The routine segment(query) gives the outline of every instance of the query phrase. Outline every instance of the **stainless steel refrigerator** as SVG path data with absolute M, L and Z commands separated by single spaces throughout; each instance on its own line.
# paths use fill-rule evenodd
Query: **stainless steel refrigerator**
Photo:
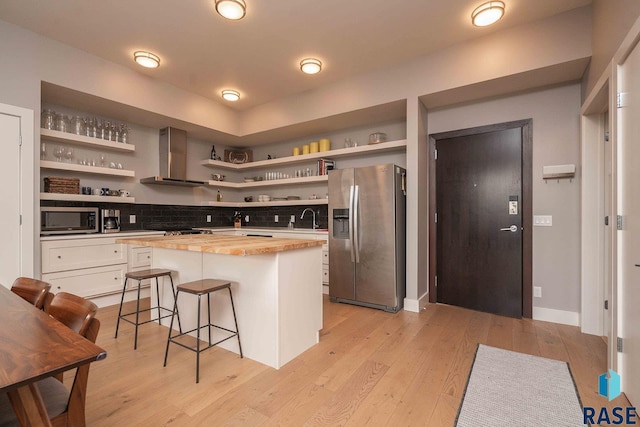
M 405 295 L 405 225 L 406 196 L 405 185 L 406 170 L 391 163 L 361 168 L 333 170 L 329 172 L 329 291 L 331 301 L 355 304 L 395 312 L 402 308 Z

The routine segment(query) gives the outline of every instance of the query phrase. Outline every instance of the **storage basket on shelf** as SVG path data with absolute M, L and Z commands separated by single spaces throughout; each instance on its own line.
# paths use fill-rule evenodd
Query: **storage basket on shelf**
M 47 193 L 80 194 L 80 179 L 76 178 L 52 177 L 44 177 L 44 191 Z

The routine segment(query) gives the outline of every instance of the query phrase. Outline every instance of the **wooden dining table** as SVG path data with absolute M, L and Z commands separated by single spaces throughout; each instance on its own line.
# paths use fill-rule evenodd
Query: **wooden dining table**
M 44 378 L 52 376 L 91 362 L 104 359 L 107 355 L 106 351 L 30 304 L 0 284 L 0 393 L 8 393 L 21 424 L 35 426 L 51 426 L 44 403 L 36 382 Z M 26 419 L 21 419 L 20 411 Z

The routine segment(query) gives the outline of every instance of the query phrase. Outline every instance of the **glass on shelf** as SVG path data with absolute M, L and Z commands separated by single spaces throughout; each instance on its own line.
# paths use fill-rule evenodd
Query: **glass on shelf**
M 41 127 L 45 129 L 54 130 L 56 129 L 55 117 L 55 113 L 53 110 L 49 109 L 45 109 L 42 113 L 41 118 Z
M 46 147 L 45 142 L 41 142 L 40 155 L 40 159 L 42 160 L 46 160 L 47 155 L 46 154 Z
M 55 115 L 56 129 L 57 130 L 61 132 L 68 132 L 69 130 L 69 122 L 68 117 L 63 114 L 59 113 Z
M 71 132 L 77 135 L 84 135 L 86 131 L 86 126 L 85 121 L 82 117 L 78 116 L 76 116 L 72 119 L 71 124 Z
M 67 160 L 68 163 L 72 163 L 73 159 L 73 149 L 70 147 L 69 146 L 64 154 L 64 155 Z

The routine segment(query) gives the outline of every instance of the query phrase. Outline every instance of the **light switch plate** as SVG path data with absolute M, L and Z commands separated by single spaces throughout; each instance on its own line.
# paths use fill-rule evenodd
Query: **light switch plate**
M 274 222 L 277 222 L 275 223 L 279 222 L 279 215 L 274 215 Z
M 129 216 L 129 223 L 131 224 L 135 224 L 136 222 L 136 215 L 132 214 L 130 215 Z
M 211 222 L 211 215 L 207 215 L 206 218 L 206 222 L 209 223 Z
M 533 296 L 539 298 L 543 297 L 542 296 L 541 293 L 541 287 L 539 286 L 534 286 L 533 289 Z
M 534 215 L 534 219 L 533 224 L 535 226 L 552 226 L 552 216 L 550 215 Z

